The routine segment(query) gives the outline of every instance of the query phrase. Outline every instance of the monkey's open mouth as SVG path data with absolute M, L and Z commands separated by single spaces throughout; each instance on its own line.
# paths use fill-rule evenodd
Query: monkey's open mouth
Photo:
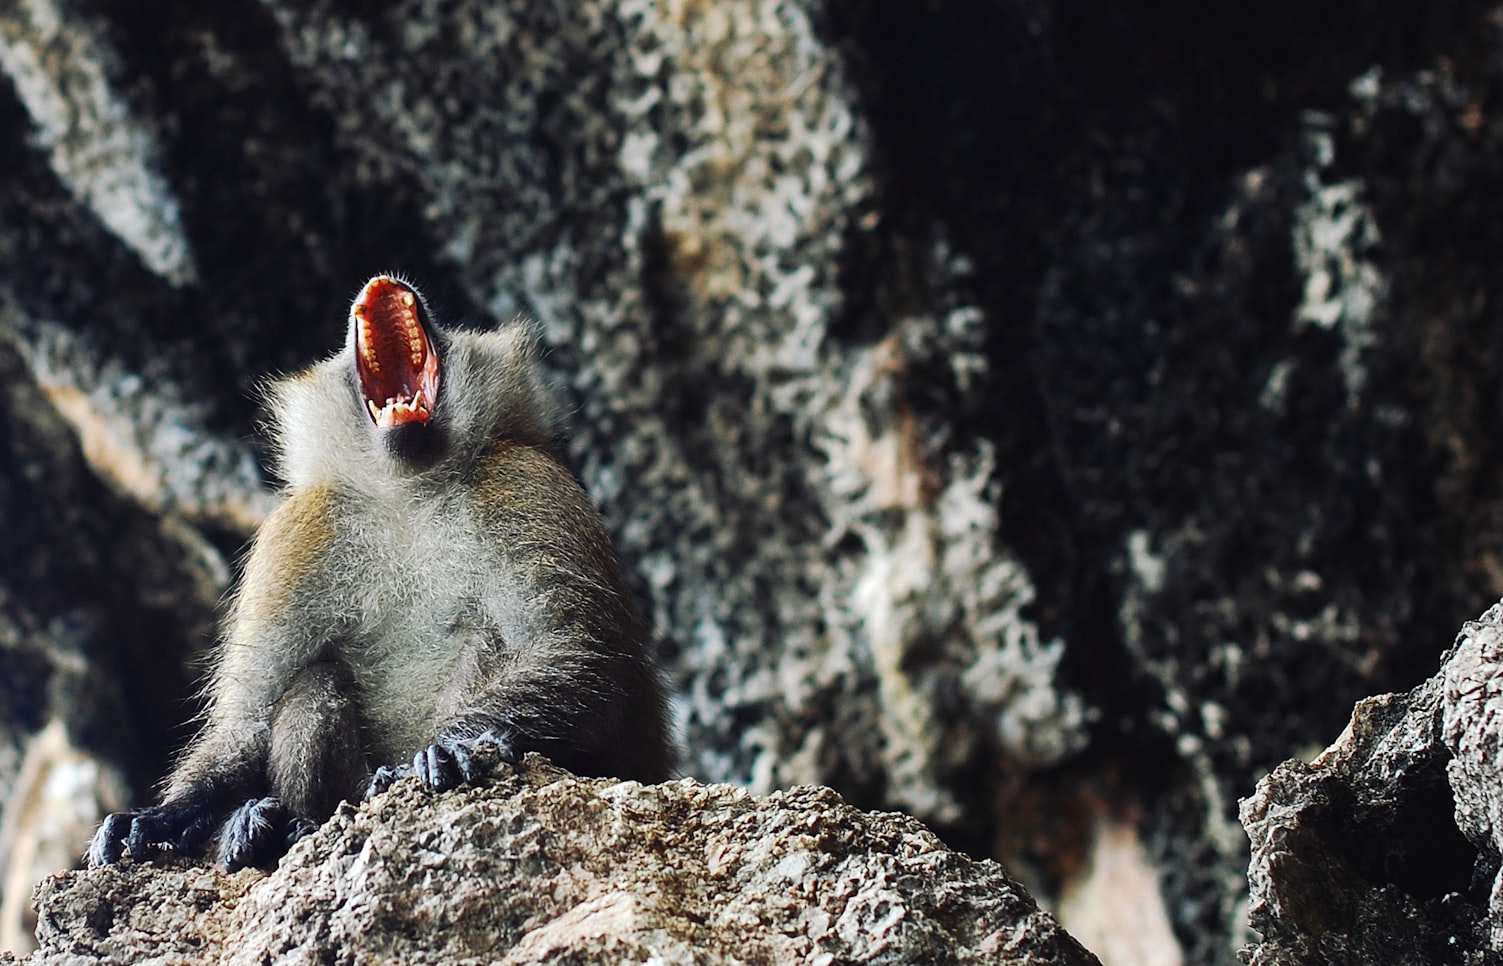
M 429 421 L 439 390 L 439 360 L 427 328 L 426 308 L 414 288 L 390 276 L 380 275 L 369 280 L 351 306 L 350 317 L 354 332 L 356 373 L 362 399 L 373 422 L 379 427 L 390 428 L 414 422 L 423 423 Z

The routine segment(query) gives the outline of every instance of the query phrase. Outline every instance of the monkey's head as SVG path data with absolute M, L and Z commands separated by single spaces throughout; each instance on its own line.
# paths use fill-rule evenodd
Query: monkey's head
M 451 330 L 435 324 L 421 294 L 411 285 L 388 274 L 370 278 L 351 305 L 345 347 L 333 357 L 272 387 L 270 409 L 282 476 L 291 484 L 344 481 L 360 483 L 361 478 L 408 476 L 473 458 L 487 441 L 508 438 L 531 444 L 550 444 L 557 434 L 557 411 L 535 363 L 536 336 L 528 326 L 515 322 L 491 333 Z

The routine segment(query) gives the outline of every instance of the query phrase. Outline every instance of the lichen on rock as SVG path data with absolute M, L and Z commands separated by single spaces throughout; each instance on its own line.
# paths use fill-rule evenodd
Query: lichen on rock
M 1503 953 L 1498 788 L 1503 786 L 1497 722 L 1503 707 L 1503 607 L 1502 602 L 1463 628 L 1435 676 L 1407 694 L 1380 695 L 1358 702 L 1346 731 L 1313 762 L 1289 761 L 1275 769 L 1242 804 L 1241 817 L 1252 841 L 1250 921 L 1262 939 L 1247 951 L 1253 965 L 1408 962 L 1471 964 L 1493 962 Z
M 658 785 L 579 779 L 530 754 L 519 769 L 504 768 L 486 785 L 436 795 L 409 779 L 357 807 L 345 805 L 322 828 L 300 841 L 274 871 L 224 872 L 180 858 L 67 873 L 46 880 L 38 890 L 41 947 L 30 963 L 135 962 L 153 959 L 233 962 L 571 963 L 586 962 L 736 963 L 768 962 L 1089 964 L 1096 962 L 996 864 L 953 853 L 919 823 L 903 815 L 859 812 L 826 787 L 800 787 L 766 796 L 686 779 Z

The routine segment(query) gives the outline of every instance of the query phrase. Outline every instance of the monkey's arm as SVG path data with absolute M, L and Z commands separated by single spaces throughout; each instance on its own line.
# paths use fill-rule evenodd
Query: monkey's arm
M 313 488 L 292 494 L 264 523 L 254 542 L 207 690 L 205 724 L 170 774 L 160 805 L 106 817 L 86 852 L 91 866 L 116 862 L 126 848 L 138 859 L 159 848 L 188 849 L 201 843 L 221 826 L 228 815 L 249 799 L 268 794 L 267 769 L 272 720 L 296 673 L 316 656 L 323 643 L 318 629 L 332 626 L 310 610 L 308 602 L 322 596 L 310 591 L 321 579 L 319 568 L 332 537 L 327 493 Z
M 654 680 L 623 684 L 646 670 L 637 664 L 602 662 L 595 666 L 579 663 L 533 672 L 512 673 L 474 694 L 439 725 L 430 743 L 418 751 L 410 764 L 379 770 L 370 792 L 381 791 L 397 778 L 412 775 L 439 791 L 479 778 L 483 771 L 472 758 L 477 745 L 494 745 L 501 760 L 515 765 L 526 751 L 535 751 L 580 775 L 623 777 L 649 782 L 667 779 L 669 763 L 661 722 L 662 711 Z

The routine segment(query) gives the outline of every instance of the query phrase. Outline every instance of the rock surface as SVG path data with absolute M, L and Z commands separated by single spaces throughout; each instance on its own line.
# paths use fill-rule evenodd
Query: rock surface
M 801 787 L 755 798 L 742 789 L 683 780 L 656 786 L 577 779 L 534 756 L 488 785 L 435 796 L 409 779 L 358 808 L 347 806 L 294 849 L 270 875 L 253 869 L 230 874 L 177 859 L 165 865 L 134 863 L 48 878 L 38 892 L 41 949 L 28 960 L 36 966 L 93 961 L 492 963 L 915 963 L 1086 964 L 1095 962 L 995 862 L 972 860 L 948 850 L 919 823 L 902 815 L 859 813 L 827 788 Z
M 1379 696 L 1360 701 L 1343 736 L 1310 764 L 1292 760 L 1275 769 L 1242 804 L 1242 820 L 1251 839 L 1251 921 L 1262 940 L 1249 951 L 1254 966 L 1383 963 L 1483 964 L 1503 958 L 1503 831 L 1498 803 L 1503 777 L 1499 722 L 1503 711 L 1503 603 L 1463 629 L 1438 674 L 1408 694 Z

